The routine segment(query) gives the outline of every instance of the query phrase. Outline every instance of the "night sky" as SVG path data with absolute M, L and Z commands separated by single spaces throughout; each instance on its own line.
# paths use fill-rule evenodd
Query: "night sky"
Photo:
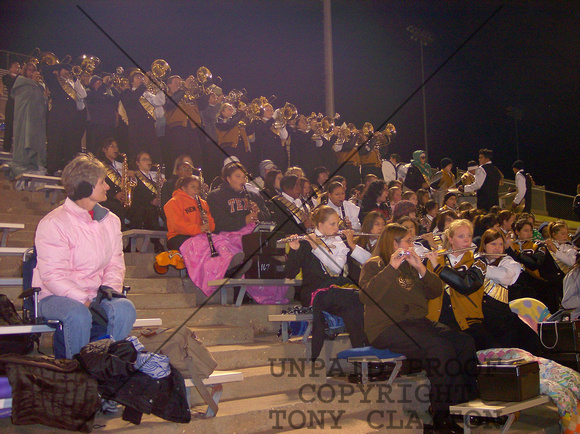
M 29 54 L 36 46 L 61 56 L 86 54 L 97 55 L 103 62 L 103 70 L 112 72 L 117 66 L 130 67 L 131 63 L 76 7 L 81 6 L 116 42 L 146 70 L 154 59 L 163 58 L 171 65 L 172 73 L 187 77 L 203 65 L 224 79 L 221 86 L 226 93 L 233 88 L 246 88 L 250 97 L 277 95 L 275 109 L 287 101 L 296 104 L 300 113 L 325 112 L 322 2 L 283 0 L 261 1 L 27 1 L 2 0 L 0 49 Z M 511 164 L 516 158 L 514 119 L 506 115 L 507 107 L 513 106 L 523 110 L 523 119 L 518 125 L 520 155 L 537 183 L 549 189 L 573 195 L 580 178 L 576 165 L 578 161 L 579 117 L 580 2 L 525 1 L 507 3 L 426 85 L 429 160 L 434 167 L 446 155 L 464 169 L 468 160 L 477 158 L 477 149 L 486 146 L 495 150 L 494 162 L 512 180 Z M 425 77 L 429 76 L 504 3 L 492 1 L 404 1 L 332 1 L 336 111 L 342 116 L 340 121 L 353 122 L 360 128 L 366 120 L 377 126 L 389 118 L 399 132 L 390 149 L 408 161 L 413 150 L 423 148 L 422 96 L 420 92 L 395 113 L 400 106 L 421 84 L 419 44 L 411 39 L 406 27 L 413 25 L 429 31 L 435 40 L 424 49 Z

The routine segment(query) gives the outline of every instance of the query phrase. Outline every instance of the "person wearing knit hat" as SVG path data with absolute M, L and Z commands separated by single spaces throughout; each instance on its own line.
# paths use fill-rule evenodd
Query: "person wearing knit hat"
M 416 218 L 417 206 L 408 200 L 402 200 L 396 204 L 394 208 L 393 215 L 393 222 L 397 222 L 401 217 L 408 216 L 414 219 Z
M 448 192 L 444 195 L 443 199 L 442 206 L 438 212 L 442 212 L 449 209 L 455 211 L 456 211 L 457 200 L 457 196 L 456 193 L 452 192 Z
M 271 171 L 277 168 L 275 164 L 270 160 L 263 160 L 258 164 L 259 171 L 259 175 L 250 181 L 250 183 L 254 184 L 260 191 L 265 187 L 265 183 L 266 175 Z
M 431 181 L 430 186 L 433 190 L 433 197 L 441 207 L 444 203 L 443 198 L 450 188 L 454 187 L 456 178 L 452 171 L 453 161 L 449 158 L 446 157 L 441 160 L 440 165 L 441 170 L 436 173 L 433 177 Z
M 532 189 L 533 181 L 530 174 L 524 172 L 524 162 L 521 160 L 517 160 L 512 164 L 512 169 L 515 176 L 515 181 L 517 193 L 511 204 L 511 208 L 514 210 L 518 208 L 522 208 L 521 212 L 531 212 Z
M 264 179 L 268 172 L 273 169 L 277 167 L 276 166 L 271 160 L 264 160 L 259 163 L 259 166 L 260 176 Z

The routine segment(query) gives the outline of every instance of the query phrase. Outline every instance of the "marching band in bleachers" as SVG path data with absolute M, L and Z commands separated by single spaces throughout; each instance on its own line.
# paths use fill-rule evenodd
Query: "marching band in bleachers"
M 319 355 L 324 328 L 322 310 L 343 317 L 353 346 L 372 345 L 391 348 L 407 356 L 472 359 L 477 351 L 498 346 L 519 346 L 533 352 L 538 349 L 537 336 L 508 308 L 509 301 L 528 296 L 542 301 L 552 313 L 558 310 L 563 297 L 568 308 L 578 308 L 578 250 L 569 240 L 565 223 L 551 223 L 546 240 L 534 232 L 533 214 L 517 215 L 518 207 L 531 209 L 531 178 L 519 160 L 513 164 L 518 183 L 517 201 L 510 210 L 499 209 L 498 188 L 504 176 L 492 162 L 493 150 L 479 149 L 479 165 L 470 164 L 468 175 L 455 180 L 452 160 L 444 157 L 439 171 L 432 169 L 423 150 L 415 150 L 411 163 L 403 165 L 391 148 L 397 130 L 390 123 L 380 132 L 367 122 L 359 130 L 352 124 L 337 125 L 339 116 L 304 115 L 290 102 L 275 107 L 273 98 L 258 97 L 250 100 L 244 92 L 234 89 L 225 95 L 206 67 L 186 79 L 172 73 L 166 61 L 156 60 L 149 71 L 117 69 L 114 75 L 99 72 L 99 59 L 85 56 L 74 67 L 45 54 L 20 66 L 15 62 L 11 65 L 10 95 L 13 99 L 13 121 L 3 142 L 13 147 L 12 177 L 27 172 L 59 175 L 76 154 L 85 149 L 98 156 L 97 177 L 87 184 L 75 179 L 74 184 L 92 189 L 106 170 L 101 204 L 118 217 L 122 228 L 168 230 L 168 247 L 181 251 L 191 277 L 200 288 L 207 290 L 208 272 L 215 278 L 244 274 L 242 240 L 259 222 L 272 221 L 275 233 L 286 242 L 284 276 L 293 279 L 301 271 L 303 283 L 294 298 L 314 310 L 313 359 Z M 35 275 L 44 298 L 67 290 L 58 281 L 47 285 L 42 274 L 50 274 L 45 252 L 51 237 L 39 245 L 40 273 Z M 461 398 L 454 395 L 442 400 L 432 397 L 438 423 L 448 427 L 447 410 Z M 63 205 L 80 214 L 73 201 L 96 197 L 91 191 L 66 191 L 70 199 Z M 419 337 L 430 353 L 418 356 L 408 339 Z M 464 192 L 477 194 L 477 211 L 460 202 Z M 91 298 L 83 292 L 71 301 L 87 304 Z M 435 380 L 431 387 L 450 385 L 450 379 Z M 166 182 L 163 166 L 171 167 L 173 176 Z M 50 317 L 51 309 L 45 301 L 40 305 Z M 460 385 L 474 387 L 465 377 Z M 158 240 L 154 251 L 165 250 Z

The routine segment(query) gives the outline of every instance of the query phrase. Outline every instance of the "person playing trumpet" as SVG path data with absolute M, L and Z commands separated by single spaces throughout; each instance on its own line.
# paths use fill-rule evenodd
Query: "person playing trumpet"
M 230 157 L 236 157 L 238 161 L 246 167 L 251 167 L 247 164 L 250 163 L 252 158 L 250 140 L 254 138 L 254 130 L 252 124 L 248 125 L 244 120 L 248 115 L 242 110 L 236 110 L 230 103 L 223 103 L 216 121 L 216 126 L 218 138 L 218 144 L 224 153 Z
M 166 132 L 167 152 L 167 161 L 164 161 L 167 167 L 173 167 L 174 161 L 179 155 L 186 154 L 191 155 L 196 166 L 201 166 L 202 160 L 202 155 L 201 144 L 203 141 L 203 134 L 199 129 L 202 125 L 202 121 L 200 112 L 208 107 L 210 95 L 204 93 L 200 96 L 196 98 L 189 97 L 186 90 L 193 86 L 194 76 L 188 77 L 184 82 L 179 75 L 174 75 L 167 80 L 168 94 L 171 98 L 167 98 L 164 107 L 167 126 Z

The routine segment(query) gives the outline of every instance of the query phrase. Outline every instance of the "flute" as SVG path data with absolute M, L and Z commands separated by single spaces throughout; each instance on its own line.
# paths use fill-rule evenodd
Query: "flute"
M 453 250 L 445 250 L 437 252 L 437 256 L 448 255 L 446 254 L 463 253 L 471 250 L 475 250 L 478 248 L 476 247 L 470 247 L 466 248 Z M 403 251 L 398 255 L 399 257 L 408 256 L 411 254 L 409 251 Z M 426 254 L 417 255 L 422 259 L 426 258 Z M 433 252 L 428 252 L 431 253 Z
M 289 243 L 295 241 L 302 241 L 314 238 L 324 239 L 325 238 L 330 238 L 343 235 L 343 231 L 338 231 L 335 235 L 317 235 L 313 233 L 309 234 L 301 235 L 294 235 L 283 238 L 276 241 L 279 243 Z M 373 234 L 369 233 L 355 232 L 352 236 L 358 236 L 379 237 L 381 234 Z

